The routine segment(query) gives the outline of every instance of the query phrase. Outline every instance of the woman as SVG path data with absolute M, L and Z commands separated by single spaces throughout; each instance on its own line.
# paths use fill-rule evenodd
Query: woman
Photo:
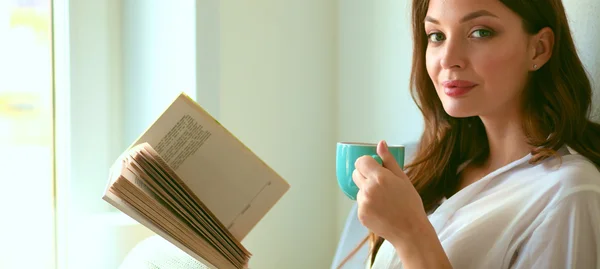
M 426 126 L 414 161 L 402 172 L 388 152 L 385 142 L 379 142 L 378 151 L 384 162 L 382 167 L 369 156 L 357 160 L 353 178 L 360 190 L 357 200 L 359 220 L 372 232 L 369 266 L 373 268 L 600 268 L 600 125 L 588 120 L 592 93 L 590 82 L 576 53 L 561 0 L 413 0 L 414 52 L 411 81 L 414 96 L 424 116 Z

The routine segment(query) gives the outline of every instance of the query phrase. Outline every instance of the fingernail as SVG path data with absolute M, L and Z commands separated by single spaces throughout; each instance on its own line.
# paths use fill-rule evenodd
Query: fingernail
M 384 148 L 387 152 L 388 149 L 388 146 L 386 141 L 384 139 L 383 144 Z

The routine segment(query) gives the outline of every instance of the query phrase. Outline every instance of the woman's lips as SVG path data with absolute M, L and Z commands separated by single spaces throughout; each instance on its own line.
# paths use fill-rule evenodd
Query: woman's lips
M 462 80 L 447 80 L 449 81 L 445 81 L 442 83 L 444 90 L 445 94 L 451 97 L 459 97 L 466 94 L 467 93 L 472 89 L 477 86 L 477 84 L 473 82 Z

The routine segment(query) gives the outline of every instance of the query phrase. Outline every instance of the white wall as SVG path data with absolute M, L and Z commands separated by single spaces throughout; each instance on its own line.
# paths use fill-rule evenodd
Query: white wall
M 594 113 L 596 122 L 600 122 L 600 21 L 597 14 L 600 12 L 600 1 L 596 0 L 563 0 L 576 45 L 581 58 L 592 80 L 595 93 L 595 111 Z
M 121 31 L 123 80 L 124 128 L 124 147 L 133 142 L 164 110 L 180 92 L 185 91 L 191 98 L 196 98 L 196 12 L 194 0 L 162 1 L 129 0 L 121 1 L 122 23 L 117 29 Z
M 335 95 L 336 59 L 335 1 L 311 0 L 258 0 L 254 1 L 221 1 L 220 12 L 220 40 L 221 74 L 220 121 L 284 177 L 290 182 L 292 188 L 247 238 L 243 241 L 254 255 L 250 264 L 250 268 L 328 268 L 333 256 L 336 236 L 335 212 L 336 208 L 334 164 L 334 151 L 336 127 L 334 117 L 336 104 Z
M 339 22 L 338 95 L 338 139 L 344 141 L 376 142 L 383 139 L 392 144 L 403 144 L 417 140 L 421 134 L 423 126 L 421 114 L 410 96 L 408 84 L 409 80 L 412 52 L 410 21 L 410 1 L 367 1 L 349 0 L 339 2 Z M 352 202 L 338 191 L 338 235 L 341 231 Z
M 218 119 L 220 115 L 219 111 L 220 103 L 221 58 L 220 47 L 221 39 L 220 4 L 220 0 L 196 0 L 196 45 L 196 83 L 197 87 L 196 96 L 196 101 L 209 113 L 214 117 Z
M 120 54 L 121 50 L 120 37 L 120 13 L 112 12 L 118 5 L 118 1 L 55 1 L 60 8 L 56 14 L 57 31 L 55 33 L 56 45 L 67 46 L 67 51 L 64 47 L 57 48 L 56 82 L 57 130 L 57 183 L 56 192 L 59 233 L 57 237 L 59 249 L 58 264 L 60 268 L 112 268 L 116 266 L 117 253 L 128 246 L 126 242 L 136 232 L 120 233 L 120 224 L 115 223 L 107 210 L 109 206 L 99 198 L 106 183 L 108 168 L 121 148 L 122 137 L 121 120 L 121 69 Z M 127 231 L 130 226 L 125 223 L 123 231 Z

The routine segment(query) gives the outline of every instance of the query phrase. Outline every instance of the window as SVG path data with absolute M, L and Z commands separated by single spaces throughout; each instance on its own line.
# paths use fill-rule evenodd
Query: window
M 101 200 L 111 163 L 162 110 L 169 100 L 184 89 L 193 97 L 196 91 L 195 2 L 185 1 L 179 4 L 150 1 L 133 4 L 127 1 L 11 0 L 0 0 L 0 181 L 2 185 L 0 197 L 0 268 L 93 269 L 116 268 L 133 246 L 154 233 Z M 157 42 L 161 44 L 151 49 L 139 50 Z M 202 100 L 215 100 L 216 94 Z
M 0 74 L 0 158 L 2 193 L 0 197 L 0 211 L 2 215 L 0 225 L 0 237 L 3 241 L 0 245 L 0 269 L 23 268 L 23 261 L 27 262 L 27 268 L 54 268 L 55 247 L 54 194 L 53 104 L 51 0 L 2 0 L 0 6 Z

